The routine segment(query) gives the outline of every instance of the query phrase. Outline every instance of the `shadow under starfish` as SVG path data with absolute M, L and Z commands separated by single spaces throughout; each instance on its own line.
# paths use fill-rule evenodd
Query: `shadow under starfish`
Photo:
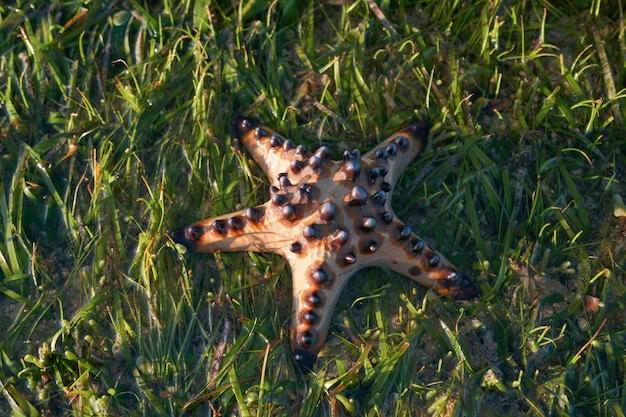
M 394 134 L 363 156 L 358 150 L 344 152 L 342 161 L 329 160 L 327 148 L 323 146 L 311 153 L 278 135 L 270 129 L 249 118 L 238 118 L 235 123 L 243 144 L 271 181 L 270 199 L 263 205 L 196 222 L 170 233 L 172 240 L 195 252 L 240 251 L 268 252 L 278 254 L 287 259 L 291 269 L 293 288 L 291 347 L 294 359 L 303 373 L 311 370 L 326 339 L 335 306 L 343 288 L 354 273 L 364 267 L 384 266 L 450 298 L 467 299 L 477 296 L 477 288 L 442 255 L 428 246 L 397 218 L 391 208 L 391 194 L 403 170 L 426 146 L 429 128 L 427 122 L 419 121 Z

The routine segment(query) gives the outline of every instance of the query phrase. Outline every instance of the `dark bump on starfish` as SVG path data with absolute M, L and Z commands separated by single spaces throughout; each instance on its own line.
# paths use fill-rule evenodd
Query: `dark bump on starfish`
M 402 150 L 406 150 L 408 147 L 409 142 L 408 142 L 407 138 L 403 135 L 399 135 L 401 136 L 397 136 L 394 140 L 395 144 Z
M 261 220 L 263 216 L 263 212 L 262 209 L 256 208 L 251 207 L 251 208 L 246 209 L 245 215 L 248 220 L 253 223 L 257 223 Z
M 184 237 L 188 240 L 194 242 L 198 241 L 204 233 L 204 227 L 196 224 L 185 228 L 184 233 Z M 178 241 L 179 232 L 175 232 L 171 235 L 175 241 Z M 179 239 L 182 240 L 184 239 Z M 181 243 L 183 242 L 178 242 Z
M 348 232 L 340 228 L 339 228 L 333 232 L 328 238 L 329 243 L 338 245 L 340 247 L 344 245 L 348 240 L 349 236 Z
M 462 278 L 460 282 L 457 286 L 452 292 L 451 297 L 457 300 L 467 300 L 472 299 L 479 296 L 479 291 L 468 278 Z
M 320 206 L 319 211 L 320 219 L 324 221 L 329 221 L 333 219 L 336 213 L 336 209 L 335 204 L 329 201 L 326 201 Z
M 197 225 L 191 225 L 178 229 L 168 234 L 171 239 L 176 243 L 184 246 L 190 251 L 195 251 L 198 245 L 197 241 L 199 240 L 204 232 L 204 227 Z
M 312 190 L 312 186 L 309 184 L 303 184 L 298 188 L 298 192 L 303 196 L 307 195 L 307 196 L 311 194 Z
M 412 253 L 418 254 L 422 251 L 425 245 L 424 241 L 423 240 L 418 238 L 418 239 L 411 240 L 411 247 L 410 249 Z
M 242 230 L 245 226 L 246 222 L 246 219 L 242 216 L 235 216 L 228 219 L 228 224 L 229 228 L 233 231 L 238 231 Z
M 360 156 L 361 156 L 360 152 L 357 148 L 351 152 L 349 150 L 345 150 L 343 154 L 343 160 L 344 162 L 351 161 L 356 161 L 360 160 Z
M 227 232 L 227 226 L 225 221 L 223 220 L 215 220 L 212 224 L 212 228 L 214 232 L 222 236 L 225 236 Z
M 323 295 L 318 291 L 311 291 L 304 296 L 304 303 L 310 307 L 313 308 L 318 308 L 322 306 L 324 302 Z
M 325 146 L 321 146 L 315 151 L 314 155 L 320 158 L 321 159 L 326 159 L 329 153 L 329 151 L 327 147 Z
M 281 146 L 283 141 L 282 140 L 278 135 L 272 135 L 269 142 L 271 147 L 274 148 Z
M 298 342 L 302 347 L 307 348 L 308 348 L 315 343 L 316 339 L 316 333 L 309 330 L 306 331 L 300 332 L 299 332 L 296 337 Z
M 391 156 L 395 156 L 397 152 L 397 147 L 396 145 L 392 143 L 393 144 L 389 144 L 386 148 L 387 153 Z
M 317 233 L 315 227 L 312 225 L 308 225 L 303 228 L 303 236 L 308 239 L 318 238 Z
M 254 132 L 255 138 L 258 140 L 262 138 L 267 136 L 267 131 L 261 127 L 256 127 L 255 131 Z
M 389 224 L 392 222 L 393 218 L 393 213 L 389 211 L 384 211 L 386 212 L 382 212 L 380 215 L 384 223 Z
M 420 268 L 417 266 L 412 266 L 408 271 L 411 275 L 415 276 L 419 276 L 422 272 Z
M 384 177 L 386 176 L 388 172 L 388 168 L 385 166 L 379 166 L 380 172 L 381 172 L 381 176 Z
M 297 216 L 295 207 L 293 205 L 289 204 L 282 207 L 282 211 L 283 217 L 287 220 L 291 221 L 295 220 Z
M 379 168 L 377 167 L 372 167 L 368 172 L 368 178 L 370 182 L 370 183 L 374 183 L 376 179 L 380 177 L 381 173 Z
M 342 168 L 345 176 L 345 180 L 354 182 L 358 177 L 360 173 L 361 169 L 361 165 L 359 161 L 355 160 L 349 160 L 345 162 Z
M 398 230 L 398 237 L 400 240 L 404 240 L 409 238 L 410 237 L 412 232 L 410 227 L 405 225 L 401 225 Z
M 315 311 L 311 310 L 304 310 L 306 311 L 302 311 L 299 315 L 299 322 L 300 322 L 306 325 L 314 325 L 319 320 L 319 316 L 318 315 Z
M 375 153 L 375 157 L 379 159 L 387 159 L 388 155 L 386 150 L 383 148 L 378 148 Z
M 387 195 L 385 191 L 381 190 L 379 190 L 372 195 L 373 199 L 380 205 L 384 205 L 386 203 L 387 199 Z
M 289 250 L 294 253 L 300 253 L 302 250 L 302 244 L 299 242 L 294 242 L 289 246 Z
M 428 135 L 430 127 L 428 121 L 422 120 L 414 123 L 407 127 L 405 131 L 410 131 L 411 135 L 422 140 L 423 144 L 422 146 L 425 147 L 427 144 L 428 139 Z
M 307 157 L 307 153 L 306 149 L 304 145 L 299 145 L 296 147 L 295 154 L 296 156 L 300 158 L 305 158 Z
M 460 275 L 459 278 L 459 284 L 465 287 L 469 287 L 474 285 L 473 284 L 470 280 L 470 279 L 462 275 Z
M 311 193 L 312 195 L 313 188 L 311 185 L 307 184 L 302 184 L 304 185 L 299 186 L 296 193 L 295 192 L 295 197 L 296 201 L 300 204 L 306 205 L 310 200 L 312 198 Z
M 286 173 L 279 173 L 277 177 L 278 180 L 281 188 L 284 188 L 289 187 L 293 184 L 289 181 L 288 174 Z
M 287 139 L 283 144 L 283 148 L 285 152 L 287 152 L 294 148 L 295 146 L 294 142 L 290 139 Z
M 308 374 L 312 369 L 317 360 L 318 356 L 316 353 L 312 352 L 302 349 L 293 349 L 292 355 L 297 366 L 298 371 L 303 374 Z
M 439 255 L 435 253 L 434 253 L 427 255 L 426 263 L 427 267 L 431 269 L 435 269 L 439 267 L 440 263 L 441 260 Z
M 308 161 L 308 165 L 311 169 L 315 170 L 319 169 L 322 163 L 322 158 L 318 157 L 320 156 L 313 155 Z
M 286 203 L 287 201 L 287 197 L 283 194 L 273 194 L 271 198 L 272 203 L 277 206 L 280 206 Z
M 459 284 L 461 281 L 461 275 L 459 274 L 455 271 L 451 271 L 444 281 L 445 285 L 449 287 L 455 286 Z
M 349 206 L 361 206 L 366 204 L 367 200 L 367 192 L 362 186 L 356 186 L 352 188 L 347 197 L 347 201 Z
M 350 252 L 346 254 L 344 259 L 346 263 L 351 265 L 356 263 L 357 262 L 357 258 L 355 254 L 352 252 Z
M 377 222 L 375 218 L 370 216 L 364 216 L 362 220 L 362 223 L 361 228 L 366 232 L 370 232 L 374 230 L 376 228 Z
M 305 165 L 304 162 L 297 160 L 293 160 L 290 165 L 292 172 L 296 173 L 296 174 L 300 172 L 304 166 Z
M 379 242 L 375 240 L 370 240 L 366 242 L 364 246 L 364 249 L 366 253 L 373 253 L 377 251 L 379 247 Z
M 323 286 L 329 283 L 331 278 L 324 268 L 319 268 L 310 273 L 310 277 L 313 282 L 319 286 Z
M 386 182 L 382 182 L 380 186 L 382 191 L 387 192 L 387 193 L 391 191 L 392 187 L 390 183 Z
M 238 117 L 235 121 L 235 127 L 238 132 L 242 136 L 249 132 L 257 123 L 254 119 L 252 119 L 244 117 Z

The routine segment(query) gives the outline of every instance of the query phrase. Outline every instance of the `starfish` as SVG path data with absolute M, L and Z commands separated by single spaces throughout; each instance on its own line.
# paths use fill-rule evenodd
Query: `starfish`
M 274 253 L 285 257 L 291 268 L 293 289 L 292 324 L 290 340 L 293 357 L 302 373 L 311 370 L 326 339 L 335 306 L 345 285 L 354 273 L 365 267 L 384 266 L 450 298 L 467 299 L 477 296 L 477 288 L 445 257 L 430 247 L 394 214 L 391 203 L 392 192 L 403 170 L 426 146 L 429 129 L 428 122 L 419 121 L 392 135 L 363 156 L 358 150 L 344 152 L 342 160 L 334 161 L 329 158 L 329 150 L 324 145 L 311 153 L 250 118 L 238 118 L 235 123 L 241 141 L 271 181 L 269 201 L 259 206 L 193 223 L 170 234 L 171 239 L 194 252 L 247 251 Z

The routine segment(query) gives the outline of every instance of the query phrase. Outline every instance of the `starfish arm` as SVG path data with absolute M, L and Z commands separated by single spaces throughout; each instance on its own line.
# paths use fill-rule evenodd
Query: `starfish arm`
M 303 145 L 296 146 L 293 141 L 285 139 L 268 127 L 260 124 L 256 120 L 245 118 L 241 118 L 236 120 L 236 127 L 242 142 L 255 161 L 269 178 L 272 185 L 276 187 L 280 186 L 281 177 L 287 174 L 294 183 L 298 183 L 306 179 L 316 178 L 320 171 L 320 167 L 327 159 L 328 151 L 326 147 L 320 147 L 312 154 L 306 151 Z
M 172 232 L 170 236 L 174 242 L 184 245 L 191 251 L 204 253 L 208 252 L 223 251 L 233 252 L 240 251 L 266 252 L 282 254 L 285 248 L 294 240 L 289 237 L 294 232 L 275 218 L 280 214 L 271 209 L 271 201 L 263 205 L 195 222 Z
M 236 126 L 240 135 L 240 139 L 254 160 L 268 177 L 273 186 L 278 186 L 278 173 L 287 172 L 291 162 L 288 154 L 294 147 L 285 146 L 285 140 L 267 127 L 262 126 L 252 119 L 243 118 L 236 121 Z
M 430 247 L 407 226 L 403 223 L 390 210 L 378 214 L 370 209 L 361 208 L 362 218 L 346 216 L 343 227 L 350 231 L 351 245 L 354 249 L 353 253 L 359 258 L 356 264 L 360 268 L 382 266 L 407 277 L 420 284 L 450 298 L 459 299 L 467 299 L 475 297 L 478 291 L 465 276 L 460 273 L 456 266 L 435 250 Z
M 373 168 L 376 167 L 380 170 L 386 171 L 386 175 L 381 175 L 386 183 L 390 184 L 389 195 L 402 173 L 408 164 L 426 147 L 428 138 L 429 126 L 426 121 L 418 121 L 390 136 L 375 148 L 363 155 L 363 160 L 365 164 Z
M 317 360 L 318 354 L 326 341 L 335 308 L 343 289 L 358 267 L 337 268 L 337 255 L 321 251 L 310 251 L 306 257 L 306 263 L 302 258 L 290 257 L 289 261 L 292 274 L 293 293 L 292 318 L 290 337 L 290 345 L 294 359 L 300 370 L 305 373 L 310 371 Z
M 396 228 L 396 234 L 400 238 L 386 240 L 382 246 L 379 256 L 382 265 L 397 273 L 407 277 L 420 284 L 435 291 L 444 296 L 455 299 L 467 299 L 474 298 L 477 294 L 477 290 L 465 276 L 461 274 L 454 264 L 453 264 L 441 254 L 429 246 L 419 237 L 413 233 L 402 223 L 398 222 Z

